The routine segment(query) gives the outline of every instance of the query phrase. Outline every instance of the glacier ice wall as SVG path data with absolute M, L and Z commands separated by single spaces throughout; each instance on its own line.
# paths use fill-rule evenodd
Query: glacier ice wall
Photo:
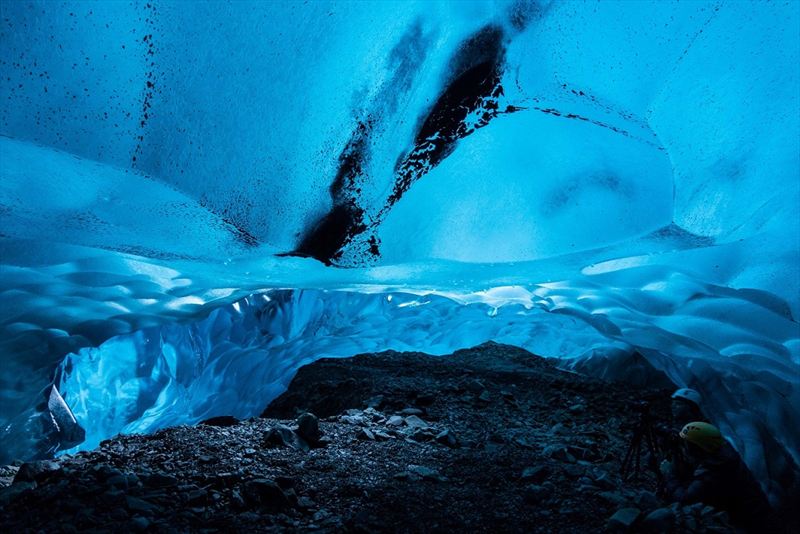
M 795 386 L 798 361 L 796 327 L 787 309 L 764 294 L 699 283 L 692 277 L 654 267 L 641 267 L 614 273 L 596 274 L 567 282 L 499 287 L 480 293 L 433 292 L 278 290 L 251 296 L 213 311 L 208 317 L 188 325 L 178 324 L 147 328 L 68 355 L 59 368 L 56 383 L 89 433 L 78 449 L 94 448 L 100 441 L 121 432 L 150 432 L 168 425 L 194 423 L 216 415 L 255 416 L 286 387 L 298 368 L 320 357 L 338 357 L 383 350 L 418 350 L 441 355 L 491 340 L 521 346 L 537 354 L 559 359 L 560 366 L 642 384 L 654 376 L 635 356 L 644 355 L 649 363 L 676 383 L 699 389 L 706 399 L 705 409 L 759 471 L 766 471 L 765 458 L 772 459 L 776 489 L 790 476 L 800 442 L 796 431 L 800 418 L 790 407 L 800 402 Z
M 86 427 L 89 444 L 110 432 L 195 420 L 212 409 L 192 401 L 201 390 L 238 414 L 252 413 L 307 357 L 402 346 L 440 353 L 484 339 L 503 340 L 570 361 L 640 352 L 677 382 L 707 389 L 715 414 L 754 469 L 780 487 L 798 459 L 797 411 L 800 292 L 800 7 L 797 3 L 691 2 L 584 3 L 555 1 L 232 3 L 194 3 L 149 0 L 118 3 L 28 1 L 0 3 L 0 335 L 0 458 L 48 454 L 71 444 L 41 426 L 53 382 Z M 280 309 L 302 325 L 309 300 L 313 309 L 373 310 L 336 319 L 329 313 L 294 331 L 292 342 L 261 334 L 256 309 Z M 226 398 L 239 366 L 257 365 L 265 383 L 251 400 Z M 435 305 L 384 308 L 387 296 L 432 293 Z M 421 327 L 430 308 L 444 342 Z M 419 336 L 408 337 L 379 317 L 394 317 Z M 545 348 L 529 334 L 538 327 L 549 331 Z M 564 310 L 582 326 L 562 329 Z M 511 285 L 532 296 L 522 308 Z M 268 290 L 265 304 L 241 298 Z

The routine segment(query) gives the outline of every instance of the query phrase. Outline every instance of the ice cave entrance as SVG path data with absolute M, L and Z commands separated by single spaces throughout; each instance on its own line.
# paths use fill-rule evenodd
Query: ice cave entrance
M 0 40 L 0 255 L 0 462 L 90 447 L 118 432 L 145 432 L 214 415 L 255 416 L 287 383 L 298 366 L 322 356 L 343 356 L 392 348 L 443 354 L 492 339 L 560 360 L 562 366 L 626 381 L 642 378 L 641 361 L 707 396 L 711 415 L 777 500 L 800 464 L 800 271 L 800 3 L 710 2 L 581 2 L 531 1 L 186 4 L 172 1 L 113 3 L 3 3 Z

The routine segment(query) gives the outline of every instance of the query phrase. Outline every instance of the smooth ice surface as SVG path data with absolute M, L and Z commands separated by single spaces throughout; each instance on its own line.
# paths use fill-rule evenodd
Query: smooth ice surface
M 579 367 L 580 361 L 624 374 L 626 357 L 637 350 L 677 383 L 703 389 L 713 415 L 759 475 L 770 479 L 774 495 L 796 469 L 799 447 L 800 315 L 800 4 L 725 2 L 421 2 L 200 3 L 3 2 L 0 6 L 0 297 L 0 460 L 46 454 L 73 441 L 47 425 L 53 381 L 87 434 L 84 448 L 117 431 L 142 431 L 222 413 L 253 415 L 287 383 L 296 367 L 316 357 L 395 348 L 444 353 L 489 339 L 512 343 Z M 332 263 L 276 254 L 296 251 Z

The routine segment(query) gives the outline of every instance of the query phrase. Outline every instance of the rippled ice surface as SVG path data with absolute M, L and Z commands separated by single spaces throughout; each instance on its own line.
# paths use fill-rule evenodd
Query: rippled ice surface
M 126 272 L 93 276 L 96 285 L 88 287 L 80 276 L 73 278 L 70 263 L 53 266 L 49 278 L 39 270 L 18 295 L 18 305 L 45 311 L 57 300 L 74 306 L 57 306 L 63 329 L 40 330 L 18 322 L 5 328 L 18 329 L 17 348 L 29 343 L 33 355 L 44 341 L 54 348 L 97 344 L 69 354 L 58 367 L 55 383 L 88 435 L 76 450 L 95 447 L 99 441 L 120 432 L 149 432 L 168 425 L 196 422 L 215 415 L 255 416 L 286 387 L 298 367 L 321 357 L 344 357 L 363 352 L 393 349 L 445 354 L 489 340 L 517 345 L 541 355 L 560 359 L 562 367 L 575 367 L 613 379 L 636 379 L 640 372 L 629 356 L 637 351 L 679 385 L 697 388 L 704 395 L 709 413 L 743 453 L 751 467 L 780 481 L 790 473 L 800 445 L 797 405 L 800 400 L 800 330 L 786 301 L 760 290 L 739 290 L 698 280 L 693 274 L 665 266 L 677 253 L 700 264 L 731 252 L 712 247 L 673 250 L 677 242 L 659 235 L 625 247 L 665 248 L 661 253 L 596 264 L 575 271 L 572 279 L 534 284 L 519 282 L 537 276 L 546 281 L 586 260 L 586 256 L 510 266 L 482 266 L 439 263 L 343 272 L 337 289 L 272 289 L 237 299 L 238 294 L 255 290 L 246 286 L 247 275 L 235 278 L 242 288 L 198 291 L 200 282 L 169 269 L 129 257 L 109 256 L 106 261 L 90 260 L 95 269 L 119 268 Z M 53 441 L 24 431 L 33 412 L 27 411 L 11 425 L 16 447 L 54 447 Z M 292 275 L 310 279 L 323 268 L 311 260 L 281 260 L 287 287 L 293 286 Z M 478 292 L 463 289 L 477 273 L 494 275 L 492 287 Z M 441 285 L 439 291 L 414 288 L 414 279 Z M 163 296 L 148 301 L 148 294 L 157 291 Z M 115 317 L 99 321 L 90 313 Z M 254 265 L 236 264 L 236 273 Z M 65 288 L 72 286 L 73 294 L 65 297 Z M 58 295 L 45 296 L 55 287 Z

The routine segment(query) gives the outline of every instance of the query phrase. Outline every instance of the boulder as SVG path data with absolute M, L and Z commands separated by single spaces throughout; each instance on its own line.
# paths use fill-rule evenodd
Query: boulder
M 417 429 L 411 434 L 410 439 L 417 442 L 426 442 L 430 441 L 434 439 L 434 434 L 427 429 Z
M 670 508 L 659 508 L 649 513 L 642 521 L 641 526 L 643 531 L 651 533 L 667 533 L 674 530 L 675 514 Z
M 388 426 L 393 426 L 398 427 L 402 425 L 405 419 L 401 416 L 395 415 L 396 416 L 391 416 L 388 420 L 386 424 Z
M 616 511 L 609 519 L 607 525 L 609 530 L 613 532 L 628 532 L 632 530 L 634 524 L 640 515 L 641 513 L 639 509 L 630 507 L 631 508 L 622 508 Z
M 447 480 L 446 477 L 442 476 L 439 472 L 433 469 L 422 466 L 415 466 L 413 465 L 408 467 L 407 472 L 415 476 L 424 480 L 443 482 Z
M 435 436 L 435 440 L 439 443 L 447 446 L 451 448 L 459 448 L 459 441 L 449 429 L 445 429 Z
M 636 497 L 636 503 L 639 508 L 643 510 L 652 510 L 661 506 L 661 503 L 657 496 L 652 492 L 647 490 L 643 490 L 638 493 Z
M 57 462 L 48 460 L 40 460 L 42 461 L 26 462 L 21 465 L 14 478 L 13 483 L 15 484 L 21 482 L 37 482 L 42 480 L 61 468 Z
M 108 482 L 110 479 L 118 477 L 123 475 L 121 471 L 109 465 L 105 464 L 100 464 L 92 467 L 91 472 L 96 479 L 102 482 Z
M 374 435 L 377 441 L 385 441 L 394 438 L 391 435 L 379 430 L 373 432 Z
M 126 505 L 129 511 L 145 515 L 154 515 L 159 509 L 157 505 L 143 499 L 131 495 L 127 495 L 125 498 Z
M 267 431 L 264 437 L 264 445 L 269 448 L 280 447 L 288 447 L 306 451 L 310 448 L 307 443 L 299 438 L 295 432 L 290 428 L 284 425 L 279 424 Z
M 147 518 L 140 516 L 136 516 L 131 519 L 130 525 L 131 525 L 133 531 L 140 532 L 145 532 L 150 526 L 151 522 Z
M 627 500 L 621 493 L 612 491 L 599 492 L 598 496 L 602 499 L 610 504 L 620 506 L 626 504 Z
M 414 414 L 409 416 L 405 417 L 404 421 L 407 426 L 413 428 L 428 428 L 429 425 L 423 420 Z
M 540 485 L 535 484 L 531 484 L 526 487 L 523 492 L 523 496 L 526 502 L 530 504 L 538 504 L 547 499 L 551 492 L 546 488 Z
M 601 471 L 596 473 L 594 477 L 594 484 L 604 489 L 609 490 L 617 487 L 618 484 L 614 481 L 608 473 L 604 471 Z
M 366 428 L 361 428 L 363 429 L 360 429 L 357 435 L 357 439 L 364 440 L 373 441 L 376 439 L 374 434 L 373 433 L 373 432 Z
M 382 395 L 377 395 L 365 401 L 365 405 L 368 407 L 378 409 L 385 403 L 385 397 Z
M 434 403 L 436 399 L 436 393 L 426 392 L 425 393 L 421 393 L 417 395 L 416 400 L 416 404 L 423 406 L 428 406 Z
M 317 417 L 310 413 L 304 413 L 297 418 L 297 435 L 308 443 L 313 445 L 318 442 L 322 435 L 319 428 L 319 421 Z
M 178 483 L 178 479 L 174 476 L 162 473 L 155 473 L 148 475 L 145 479 L 148 485 L 160 488 L 164 488 L 176 486 Z
M 571 414 L 576 414 L 574 415 L 580 414 L 586 411 L 586 407 L 584 404 L 578 403 L 569 407 L 568 409 Z
M 34 490 L 37 486 L 35 482 L 29 482 L 25 481 L 23 482 L 18 482 L 0 489 L 0 509 L 1 509 L 24 493 L 30 491 Z
M 570 463 L 574 463 L 578 460 L 570 453 L 565 445 L 561 444 L 554 444 L 546 447 L 543 451 L 543 455 L 560 461 Z
M 253 479 L 244 483 L 242 489 L 242 496 L 248 504 L 255 505 L 273 511 L 288 509 L 291 505 L 290 501 L 284 492 L 276 482 L 265 479 Z
M 468 391 L 475 394 L 479 394 L 486 390 L 485 386 L 481 380 L 475 379 L 467 379 L 463 384 L 463 388 Z
M 230 427 L 239 424 L 240 420 L 234 417 L 229 415 L 219 416 L 210 418 L 200 422 L 201 425 L 213 426 L 220 427 Z
M 550 472 L 549 468 L 545 465 L 534 466 L 525 468 L 522 472 L 520 477 L 522 480 L 537 483 L 543 482 L 548 476 Z

